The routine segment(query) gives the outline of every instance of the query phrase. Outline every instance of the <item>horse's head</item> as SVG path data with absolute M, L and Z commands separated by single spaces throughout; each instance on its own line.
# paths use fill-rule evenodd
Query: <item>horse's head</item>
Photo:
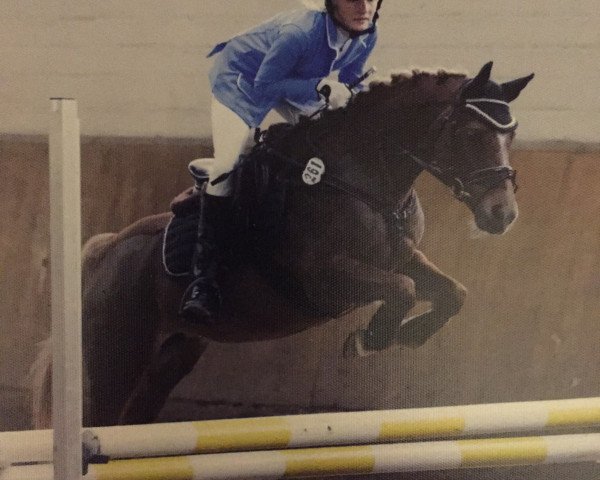
M 509 103 L 515 99 L 532 78 L 534 74 L 501 84 L 490 81 L 491 61 L 481 69 L 477 76 L 465 82 L 454 104 L 438 118 L 439 128 L 431 162 L 439 178 L 453 188 L 455 195 L 469 207 L 473 214 L 478 228 L 491 234 L 503 234 L 519 214 L 515 196 L 516 186 L 515 170 L 509 165 L 509 150 L 515 134 L 517 123 L 510 113 Z

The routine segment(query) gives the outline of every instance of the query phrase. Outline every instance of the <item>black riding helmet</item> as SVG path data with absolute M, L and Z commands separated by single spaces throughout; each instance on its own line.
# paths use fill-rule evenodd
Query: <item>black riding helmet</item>
M 375 25 L 379 16 L 379 10 L 381 7 L 383 0 L 378 0 L 375 14 L 373 20 L 372 26 L 367 29 L 360 31 L 349 31 L 351 37 L 356 37 L 365 34 L 373 33 L 375 29 Z M 327 11 L 330 15 L 335 24 L 345 29 L 345 27 L 339 24 L 334 15 L 334 9 L 333 0 L 325 0 L 325 7 Z

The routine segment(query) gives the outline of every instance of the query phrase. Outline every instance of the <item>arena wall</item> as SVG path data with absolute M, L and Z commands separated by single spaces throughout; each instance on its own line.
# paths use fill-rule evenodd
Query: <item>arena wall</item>
M 24 2 L 4 2 L 0 28 L 0 133 L 46 133 L 48 98 L 56 95 L 78 98 L 83 134 L 99 136 L 153 136 L 198 138 L 209 135 L 208 120 L 209 91 L 207 73 L 211 62 L 205 56 L 213 45 L 280 11 L 301 6 L 299 0 L 175 0 L 85 1 L 67 0 L 58 3 L 33 0 Z M 521 121 L 520 140 L 531 144 L 554 147 L 573 143 L 598 144 L 598 126 L 600 122 L 600 98 L 598 94 L 600 43 L 600 11 L 595 0 L 530 2 L 507 0 L 500 2 L 470 2 L 466 0 L 435 2 L 387 0 L 384 5 L 379 46 L 371 61 L 383 75 L 394 69 L 442 67 L 475 73 L 484 62 L 495 60 L 495 77 L 502 81 L 533 72 L 538 76 L 515 106 L 515 113 Z

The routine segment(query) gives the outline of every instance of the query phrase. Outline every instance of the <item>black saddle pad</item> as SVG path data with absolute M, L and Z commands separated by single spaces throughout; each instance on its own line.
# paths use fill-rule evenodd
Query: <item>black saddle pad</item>
M 286 212 L 286 198 L 288 191 L 290 167 L 268 153 L 264 145 L 257 145 L 249 155 L 241 158 L 231 175 L 233 187 L 234 223 L 237 240 L 234 244 L 236 253 L 227 257 L 230 262 L 237 262 L 263 258 L 269 254 L 282 237 Z M 173 276 L 184 276 L 190 274 L 192 257 L 196 242 L 199 217 L 199 202 L 190 197 L 189 192 L 185 192 L 179 197 L 193 200 L 192 202 L 178 203 L 178 208 L 171 208 L 175 215 L 165 229 L 163 243 L 163 264 L 167 274 Z M 286 124 L 271 127 L 268 133 L 271 138 L 285 137 L 291 127 Z
M 185 276 L 190 274 L 192 257 L 197 236 L 199 216 L 199 212 L 195 212 L 182 216 L 174 215 L 164 230 L 162 255 L 164 268 L 167 274 L 173 276 Z

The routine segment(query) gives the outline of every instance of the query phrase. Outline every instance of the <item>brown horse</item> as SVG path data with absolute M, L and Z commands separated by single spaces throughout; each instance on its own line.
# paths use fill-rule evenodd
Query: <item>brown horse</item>
M 265 143 L 270 157 L 288 165 L 293 177 L 288 183 L 283 235 L 258 261 L 241 262 L 221 275 L 225 303 L 216 326 L 185 324 L 176 314 L 185 283 L 164 273 L 161 254 L 163 231 L 172 214 L 163 214 L 142 219 L 119 233 L 95 236 L 85 245 L 83 264 L 84 398 L 85 424 L 148 423 L 155 419 L 172 389 L 192 369 L 211 339 L 218 342 L 242 342 L 285 337 L 331 320 L 358 307 L 375 302 L 382 304 L 366 328 L 354 333 L 345 344 L 346 355 L 363 355 L 398 345 L 420 346 L 460 310 L 466 295 L 465 287 L 436 268 L 417 247 L 423 234 L 423 213 L 412 184 L 424 169 L 453 189 L 456 196 L 470 208 L 479 229 L 498 235 L 506 231 L 517 216 L 515 172 L 508 163 L 508 152 L 516 126 L 507 107 L 534 75 L 499 84 L 490 80 L 491 61 L 472 80 L 463 74 L 415 72 L 393 76 L 390 82 L 374 82 L 344 109 L 324 113 L 320 118 L 303 122 Z M 35 366 L 36 390 L 35 427 L 48 426 L 50 365 L 42 356 Z M 431 302 L 428 312 L 408 318 L 417 301 Z

